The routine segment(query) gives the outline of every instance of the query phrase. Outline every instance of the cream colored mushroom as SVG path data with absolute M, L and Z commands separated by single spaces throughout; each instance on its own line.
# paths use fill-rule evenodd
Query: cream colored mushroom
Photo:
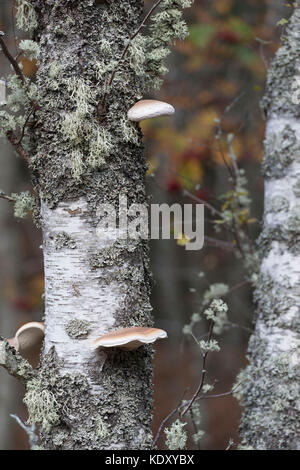
M 8 339 L 9 344 L 22 354 L 30 351 L 37 348 L 41 348 L 44 337 L 44 324 L 40 322 L 30 322 L 25 324 L 17 330 L 14 338 Z
M 129 109 L 128 114 L 128 120 L 138 122 L 143 120 L 161 116 L 165 116 L 174 115 L 175 111 L 174 107 L 167 103 L 161 101 L 153 100 L 141 100 L 136 103 Z
M 154 343 L 157 339 L 166 338 L 168 334 L 163 330 L 155 328 L 145 327 L 133 327 L 131 328 L 125 328 L 113 331 L 109 333 L 98 338 L 92 342 L 92 348 L 96 349 L 99 348 L 112 348 L 117 347 L 126 350 L 134 350 L 138 348 L 144 344 Z

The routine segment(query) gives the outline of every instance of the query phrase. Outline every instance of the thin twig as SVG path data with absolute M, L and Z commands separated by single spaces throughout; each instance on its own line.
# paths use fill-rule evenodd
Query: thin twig
M 155 436 L 154 442 L 154 446 L 157 443 L 158 439 L 163 428 L 167 421 L 178 412 L 178 411 L 187 406 L 187 404 L 185 403 L 181 403 L 174 409 L 173 409 L 161 423 Z M 195 401 L 201 400 L 208 399 L 220 398 L 230 396 L 232 395 L 232 391 L 228 391 L 230 392 L 225 392 L 220 394 L 206 395 L 204 395 L 197 397 Z
M 207 244 L 213 246 L 220 248 L 225 250 L 232 251 L 234 250 L 234 246 L 232 243 L 217 239 L 216 239 L 212 237 L 204 236 L 204 238 Z
M 188 191 L 189 190 L 184 189 L 183 194 L 183 196 L 188 196 L 193 200 L 204 205 L 206 207 L 211 211 L 212 215 L 218 215 L 223 218 L 223 216 L 221 212 L 206 201 L 196 196 Z
M 34 112 L 37 109 L 34 107 L 32 107 L 27 117 L 23 126 L 22 131 L 20 138 L 16 143 L 17 146 L 20 145 L 23 139 L 25 133 L 25 129 L 31 116 Z
M 153 442 L 153 447 L 155 446 L 159 438 L 161 431 L 162 430 L 164 426 L 171 417 L 176 414 L 176 413 L 182 406 L 182 401 L 188 389 L 185 389 L 185 390 L 176 408 L 171 411 L 162 421 L 158 429 Z
M 235 285 L 230 288 L 226 295 L 228 295 L 246 285 L 250 284 L 252 282 L 249 280 L 245 280 Z
M 15 202 L 15 199 L 7 195 L 1 191 L 0 192 L 0 198 L 4 199 L 10 202 Z
M 198 387 L 192 398 L 189 403 L 186 407 L 181 414 L 182 418 L 192 406 L 194 402 L 199 395 L 203 387 L 207 371 L 206 370 L 206 360 L 208 355 L 208 351 L 205 351 L 202 358 L 202 370 L 201 379 Z M 209 343 L 212 337 L 214 324 L 214 319 L 210 320 L 210 324 L 208 336 L 208 341 Z
M 234 445 L 234 441 L 231 439 L 230 439 L 228 444 L 225 450 L 228 451 L 226 450 L 231 450 L 231 449 Z
M 8 139 L 15 149 L 15 150 L 21 157 L 27 164 L 29 160 L 29 158 L 27 153 L 25 150 L 19 142 L 19 139 L 15 136 L 14 132 L 10 130 L 10 131 L 7 132 L 6 135 Z

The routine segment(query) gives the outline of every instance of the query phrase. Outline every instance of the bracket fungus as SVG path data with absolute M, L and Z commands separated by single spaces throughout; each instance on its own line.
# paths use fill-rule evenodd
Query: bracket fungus
M 93 341 L 92 346 L 94 349 L 101 348 L 118 348 L 123 349 L 128 351 L 137 349 L 144 344 L 148 344 L 153 343 L 158 339 L 164 338 L 168 337 L 166 331 L 160 329 L 147 327 L 133 327 L 129 328 L 125 328 L 113 331 L 107 334 L 100 337 Z
M 44 323 L 38 322 L 29 322 L 20 327 L 13 338 L 8 339 L 8 343 L 13 347 L 24 357 L 31 363 L 35 364 L 38 362 L 40 353 L 42 347 L 45 331 Z
M 173 106 L 165 102 L 154 100 L 141 100 L 136 103 L 129 109 L 128 114 L 128 120 L 137 122 L 155 117 L 172 115 L 176 112 Z

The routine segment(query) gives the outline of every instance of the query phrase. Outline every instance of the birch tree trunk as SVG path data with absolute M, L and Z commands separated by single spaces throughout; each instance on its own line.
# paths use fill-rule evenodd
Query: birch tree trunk
M 263 233 L 260 238 L 260 245 L 262 252 L 262 261 L 255 296 L 257 304 L 257 315 L 255 331 L 250 340 L 248 352 L 250 364 L 239 377 L 236 393 L 245 408 L 242 419 L 241 430 L 243 445 L 261 450 L 270 449 L 300 449 L 300 253 L 299 249 L 300 235 L 300 35 L 300 6 L 298 1 L 297 6 L 286 30 L 281 46 L 276 55 L 268 75 L 266 95 L 263 103 L 267 121 L 263 169 L 265 180 L 265 200 Z
M 141 237 L 126 238 L 126 206 L 146 205 L 145 174 L 147 167 L 143 153 L 142 136 L 139 125 L 128 120 L 127 112 L 148 90 L 160 87 L 161 76 L 167 72 L 164 61 L 174 40 L 185 37 L 187 30 L 180 10 L 191 5 L 192 0 L 157 0 L 144 17 L 144 0 L 17 0 L 17 23 L 20 28 L 34 32 L 33 40 L 22 41 L 19 46 L 29 58 L 39 57 L 39 66 L 36 85 L 27 79 L 16 61 L 9 52 L 2 34 L 0 40 L 3 53 L 11 63 L 14 73 L 8 83 L 10 94 L 7 109 L 1 111 L 0 118 L 5 134 L 21 157 L 28 163 L 37 197 L 36 206 L 29 194 L 16 195 L 21 215 L 31 209 L 42 228 L 45 275 L 45 346 L 40 367 L 35 371 L 5 340 L 0 338 L 0 365 L 25 383 L 26 391 L 24 399 L 28 409 L 30 422 L 40 424 L 43 449 L 150 449 L 152 445 L 151 423 L 152 397 L 152 348 L 144 346 L 135 351 L 96 351 L 91 348 L 92 340 L 119 327 L 151 326 L 153 322 L 149 300 L 151 282 L 149 270 L 148 242 Z M 112 223 L 108 228 L 103 222 L 122 206 L 118 222 L 123 225 L 117 239 Z M 143 29 L 151 16 L 149 31 L 145 33 Z M 105 203 L 107 215 L 102 211 Z M 137 215 L 131 213 L 130 221 Z
M 44 236 L 45 288 L 45 354 L 40 377 L 34 385 L 49 394 L 50 409 L 44 417 L 43 444 L 46 449 L 150 449 L 152 440 L 151 429 L 152 388 L 151 347 L 144 347 L 132 352 L 97 353 L 90 348 L 90 341 L 112 329 L 131 326 L 152 326 L 149 299 L 148 247 L 144 241 L 115 240 L 109 230 L 97 232 L 97 207 L 103 203 L 110 203 L 117 209 L 120 192 L 128 198 L 128 204 L 145 203 L 145 160 L 139 132 L 135 126 L 128 130 L 137 135 L 133 142 L 122 135 L 122 124 L 129 108 L 138 98 L 135 73 L 129 71 L 111 88 L 108 101 L 109 113 L 105 121 L 97 123 L 99 129 L 90 143 L 85 135 L 72 153 L 64 141 L 73 132 L 62 128 L 73 118 L 89 119 L 88 112 L 95 113 L 96 109 L 89 103 L 105 89 L 100 76 L 112 52 L 116 61 L 124 49 L 124 39 L 132 35 L 142 17 L 143 1 L 118 1 L 96 6 L 91 1 L 73 2 L 38 1 L 39 23 L 37 38 L 41 46 L 40 65 L 38 75 L 41 108 L 38 114 L 37 163 L 32 165 L 39 191 L 43 198 L 41 209 L 41 221 Z M 89 157 L 91 167 L 74 184 L 74 164 L 86 165 Z M 107 145 L 107 159 L 98 170 L 92 161 L 102 150 Z M 49 72 L 59 80 L 58 89 L 49 78 Z M 26 395 L 30 413 L 36 407 Z M 76 140 L 80 131 L 79 125 L 71 139 Z M 92 157 L 92 149 L 97 143 L 97 139 L 101 140 Z M 77 96 L 77 101 L 72 101 L 72 96 Z M 65 79 L 65 86 L 59 85 Z
M 97 103 L 104 91 L 106 78 L 102 75 L 111 62 L 115 65 L 127 41 L 142 20 L 143 0 L 104 2 L 96 5 L 93 1 L 65 1 L 41 0 L 34 2 L 39 19 L 36 39 L 41 46 L 40 62 L 38 74 L 39 103 L 38 120 L 35 132 L 37 151 L 31 165 L 37 190 L 42 197 L 41 210 L 45 272 L 45 318 L 46 328 L 44 357 L 39 376 L 27 384 L 26 402 L 33 421 L 41 414 L 36 403 L 37 396 L 44 392 L 43 413 L 37 418 L 41 421 L 43 447 L 47 449 L 149 449 L 152 443 L 151 424 L 152 396 L 152 349 L 146 346 L 132 352 L 96 352 L 90 348 L 91 341 L 112 329 L 133 326 L 152 326 L 152 321 L 149 300 L 150 287 L 148 267 L 148 245 L 143 241 L 115 240 L 109 230 L 98 231 L 97 209 L 101 203 L 110 203 L 117 209 L 120 193 L 128 198 L 128 205 L 146 202 L 145 189 L 145 159 L 138 126 L 127 122 L 127 110 L 139 97 L 139 80 L 134 71 L 121 65 L 118 73 L 123 75 L 109 91 L 107 102 L 107 115 L 103 121 L 97 119 Z

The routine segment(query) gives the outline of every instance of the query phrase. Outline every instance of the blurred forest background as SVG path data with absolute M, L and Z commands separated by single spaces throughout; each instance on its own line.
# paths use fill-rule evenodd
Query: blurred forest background
M 178 42 L 168 60 L 169 73 L 159 94 L 147 96 L 172 103 L 176 110 L 175 117 L 150 120 L 143 124 L 144 140 L 149 163 L 148 180 L 148 193 L 154 203 L 194 203 L 191 194 L 217 207 L 221 205 L 218 197 L 229 189 L 227 168 L 224 164 L 216 135 L 218 131 L 215 118 L 221 119 L 223 134 L 234 134 L 234 148 L 240 168 L 246 169 L 252 203 L 251 217 L 261 221 L 263 205 L 263 180 L 259 171 L 263 152 L 264 122 L 259 103 L 264 91 L 267 68 L 279 44 L 279 36 L 284 26 L 277 23 L 290 15 L 291 9 L 287 0 L 195 0 L 194 6 L 184 13 L 191 33 L 185 42 Z M 155 362 L 155 403 L 153 428 L 155 433 L 160 423 L 178 403 L 187 387 L 187 397 L 192 394 L 199 381 L 201 370 L 201 359 L 198 348 L 191 337 L 183 334 L 183 328 L 197 310 L 205 292 L 210 284 L 226 283 L 230 290 L 225 299 L 229 306 L 229 316 L 232 326 L 220 337 L 221 353 L 210 353 L 207 365 L 209 383 L 216 383 L 214 394 L 229 391 L 239 370 L 246 364 L 245 352 L 252 325 L 253 304 L 251 288 L 245 282 L 245 274 L 241 263 L 232 252 L 206 243 L 202 250 L 189 252 L 175 240 L 151 241 L 152 268 L 155 281 L 152 298 L 156 325 L 168 331 L 169 339 L 160 342 L 156 347 Z M 0 199 L 0 334 L 6 337 L 13 336 L 17 328 L 27 321 L 41 321 L 43 316 L 43 268 L 40 231 L 33 226 L 31 220 L 18 220 L 14 218 L 12 204 Z M 199 447 L 205 449 L 225 449 L 231 437 L 238 444 L 238 426 L 241 410 L 236 400 L 230 397 L 201 401 L 203 420 L 202 428 L 206 433 Z M 0 449 L 28 449 L 27 435 L 8 414 L 16 413 L 22 420 L 26 420 L 26 410 L 22 402 L 23 393 L 22 386 L 4 371 L 0 370 Z M 1 138 L 0 145 L 0 189 L 8 193 L 31 190 L 29 175 L 21 159 L 16 157 L 9 145 Z M 7 44 L 14 55 L 18 53 L 18 40 L 23 37 L 14 26 L 14 0 L 0 0 L 0 29 L 5 31 Z M 24 74 L 35 75 L 36 64 L 21 57 Z M 206 210 L 205 235 L 213 236 L 211 214 Z M 4 78 L 9 70 L 6 59 L 0 54 L 0 78 Z M 259 234 L 259 223 L 254 223 L 251 228 L 254 238 Z M 163 432 L 157 446 L 164 448 Z M 187 447 L 195 450 L 195 444 L 190 440 Z

